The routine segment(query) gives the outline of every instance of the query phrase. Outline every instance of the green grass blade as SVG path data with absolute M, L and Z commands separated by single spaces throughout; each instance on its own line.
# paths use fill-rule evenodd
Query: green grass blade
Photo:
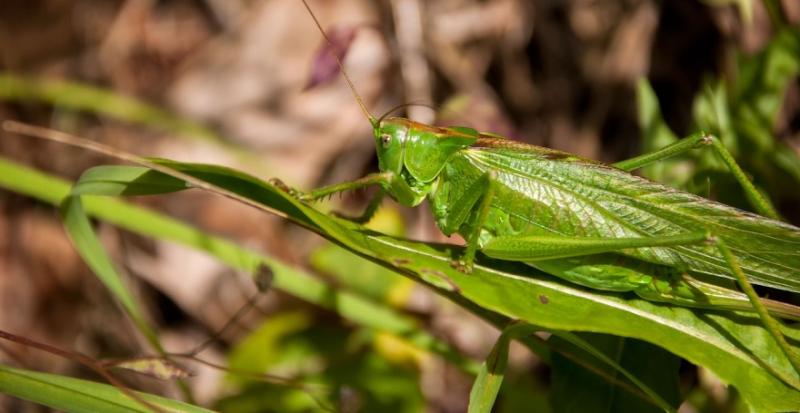
M 71 81 L 55 80 L 20 75 L 6 72 L 0 74 L 0 99 L 21 102 L 41 102 L 61 108 L 94 113 L 116 119 L 152 127 L 172 133 L 191 136 L 201 139 L 220 143 L 224 140 L 210 129 L 195 122 L 180 118 L 160 108 L 143 102 L 135 98 L 122 95 L 113 91 Z
M 152 211 L 112 199 L 89 196 L 84 198 L 83 207 L 88 214 L 124 229 L 148 236 L 177 243 L 212 255 L 224 263 L 242 271 L 253 273 L 260 263 L 266 263 L 274 272 L 274 288 L 328 309 L 355 323 L 395 334 L 428 351 L 441 356 L 463 370 L 472 373 L 478 372 L 478 363 L 453 350 L 447 343 L 435 338 L 420 328 L 416 320 L 386 307 L 347 291 L 341 291 L 300 270 L 273 258 L 239 246 L 223 238 L 212 236 L 198 229 Z M 60 179 L 14 163 L 0 156 L 0 187 L 30 196 L 45 202 L 56 205 L 70 193 L 70 183 Z M 113 166 L 109 167 L 92 168 L 84 174 L 85 184 L 74 186 L 75 190 L 85 193 L 85 188 L 92 188 L 96 182 L 106 181 L 100 171 L 113 172 L 108 177 L 136 176 L 143 170 L 136 167 Z M 124 188 L 116 186 L 94 187 L 120 193 L 133 190 Z M 150 188 L 165 188 L 167 185 L 155 185 Z M 164 174 L 150 175 L 164 178 Z M 144 190 L 140 188 L 135 191 L 141 194 Z
M 796 28 L 785 28 L 778 31 L 766 47 L 758 53 L 753 55 L 740 54 L 737 58 L 736 67 L 739 72 L 731 88 L 731 100 L 732 122 L 742 138 L 751 142 L 761 151 L 767 152 L 773 149 L 777 143 L 773 131 L 776 119 L 784 102 L 784 97 L 790 85 L 800 73 L 800 31 Z
M 461 253 L 461 248 L 450 245 L 428 244 L 391 237 L 324 214 L 299 202 L 277 189 L 252 177 L 220 167 L 165 162 L 161 165 L 166 165 L 265 204 L 294 220 L 353 252 L 423 283 L 493 323 L 503 325 L 513 318 L 550 330 L 597 332 L 640 339 L 655 344 L 698 365 L 707 367 L 725 382 L 736 386 L 744 398 L 754 409 L 771 411 L 792 410 L 800 404 L 800 378 L 753 314 L 705 311 L 668 306 L 633 298 L 629 295 L 589 291 L 552 278 L 521 264 L 478 259 L 473 273 L 466 275 L 450 268 L 450 261 Z M 175 222 L 162 217 L 134 216 L 145 211 L 120 213 L 120 203 L 105 202 L 92 205 L 87 199 L 86 211 L 120 226 L 153 236 L 194 245 L 195 240 L 173 234 Z M 782 326 L 781 331 L 795 347 L 800 337 L 800 329 Z M 241 250 L 228 243 L 235 252 L 214 253 L 224 260 L 241 259 Z M 280 267 L 276 265 L 276 285 L 279 281 L 285 289 L 288 282 L 280 273 Z M 250 252 L 248 271 L 262 259 Z M 341 311 L 342 299 L 329 303 Z M 141 227 L 141 221 L 160 220 Z M 307 288 L 304 284 L 297 288 L 300 295 Z M 242 263 L 234 260 L 231 264 L 241 268 Z M 14 182 L 0 182 L 5 185 L 20 185 Z M 443 281 L 439 283 L 428 282 L 433 278 Z M 323 303 L 326 297 L 315 296 Z M 207 239 L 202 248 L 208 250 Z M 0 167 L 0 181 L 4 175 Z
M 95 195 L 128 196 L 161 194 L 174 192 L 190 188 L 183 181 L 164 175 L 143 167 L 121 166 L 99 166 L 86 170 L 70 191 L 74 195 Z M 133 181 L 137 185 L 129 185 Z
M 439 291 L 460 303 L 468 302 L 472 305 L 554 330 L 595 331 L 642 339 L 659 345 L 696 363 L 710 368 L 726 381 L 734 383 L 752 404 L 800 404 L 800 379 L 772 340 L 756 339 L 767 334 L 752 314 L 712 313 L 664 306 L 619 295 L 584 291 L 541 275 L 527 267 L 508 263 L 494 263 L 490 266 L 478 265 L 472 274 L 465 275 L 450 268 L 450 260 L 459 254 L 458 248 L 417 243 L 377 234 L 350 222 L 332 218 L 306 206 L 263 183 L 259 186 L 264 200 L 272 196 L 285 197 L 303 216 L 288 215 L 299 222 L 311 222 L 321 230 L 321 234 L 359 254 L 422 281 L 422 274 L 438 274 L 449 281 L 450 289 L 439 287 Z M 230 176 L 214 175 L 225 171 L 211 167 L 172 163 L 168 165 L 188 174 L 202 174 L 204 180 L 222 185 Z M 784 334 L 797 339 L 800 335 L 797 329 L 785 328 Z M 776 391 L 785 395 L 783 399 L 767 398 L 764 394 Z M 743 375 L 739 369 L 759 371 L 757 377 Z M 248 184 L 258 184 L 253 178 L 247 178 Z M 754 380 L 762 382 L 754 387 Z
M 60 208 L 63 223 L 68 234 L 78 252 L 87 264 L 120 303 L 140 331 L 147 339 L 153 347 L 161 352 L 162 348 L 154 331 L 149 325 L 142 311 L 115 269 L 114 265 L 100 242 L 97 238 L 87 216 L 84 211 L 80 197 L 74 196 L 66 196 L 62 202 Z
M 0 393 L 23 399 L 47 406 L 60 411 L 82 413 L 106 412 L 111 413 L 133 413 L 137 412 L 148 413 L 153 411 L 114 386 L 85 380 L 15 368 L 0 364 Z M 177 401 L 152 395 L 136 392 L 140 397 L 150 403 L 168 412 L 209 412 L 209 410 Z
M 796 202 L 799 196 L 793 189 L 800 180 L 800 158 L 794 150 L 775 136 L 779 112 L 784 105 L 786 92 L 800 73 L 800 29 L 787 27 L 778 30 L 764 49 L 754 54 L 739 54 L 735 66 L 737 73 L 734 79 L 707 79 L 695 99 L 693 106 L 693 116 L 696 127 L 718 136 L 758 187 L 762 187 L 780 204 Z M 695 177 L 688 189 L 699 192 L 710 178 L 714 184 L 714 192 L 723 203 L 746 208 L 740 190 L 725 182 L 725 175 L 718 176 L 722 162 L 707 154 L 696 154 L 693 158 L 698 160 Z
M 508 357 L 510 341 L 509 332 L 513 326 L 504 330 L 496 342 L 480 369 L 471 389 L 469 400 L 468 413 L 489 413 L 491 412 L 503 381 L 508 361 Z
M 539 308 L 531 298 L 541 295 L 512 281 L 513 275 L 486 266 L 468 276 L 453 270 L 449 265 L 451 257 L 460 254 L 448 246 L 439 246 L 414 243 L 372 232 L 350 222 L 332 218 L 302 204 L 278 190 L 252 177 L 221 167 L 161 161 L 159 163 L 259 202 L 266 202 L 274 208 L 286 212 L 288 217 L 310 228 L 318 228 L 320 234 L 361 255 L 402 272 L 418 280 L 426 279 L 422 275 L 439 274 L 449 281 L 438 286 L 440 292 L 473 309 L 478 307 L 500 313 L 512 319 L 519 319 L 553 330 L 598 331 L 647 340 L 660 345 L 701 365 L 720 361 L 716 356 L 721 347 L 739 361 L 762 367 L 763 377 L 780 382 L 787 391 L 799 398 L 800 381 L 786 359 L 775 363 L 775 355 L 780 353 L 771 340 L 763 341 L 737 336 L 732 341 L 728 329 L 738 329 L 739 325 L 736 321 L 721 322 L 726 326 L 720 332 L 715 319 L 710 326 L 701 318 L 694 320 L 685 320 L 667 327 L 660 339 L 645 325 L 658 325 L 665 328 L 663 317 L 670 319 L 682 310 L 696 317 L 691 310 L 662 307 L 647 302 L 620 298 L 627 303 L 635 303 L 633 308 L 622 309 L 620 314 L 601 303 L 608 296 L 593 292 L 554 314 L 542 315 Z M 720 341 L 711 345 L 717 349 L 701 355 L 704 361 L 698 362 L 690 356 L 697 344 L 675 346 L 678 337 L 697 343 L 697 337 L 713 333 Z M 561 328 L 565 320 L 572 318 L 583 309 L 588 309 L 592 322 L 583 319 L 567 328 Z M 621 318 L 630 320 L 621 330 L 604 331 L 596 326 L 605 323 L 616 324 Z M 526 266 L 524 270 L 518 268 L 513 273 L 527 277 L 537 274 Z M 760 326 L 754 326 L 750 334 L 766 333 Z M 753 358 L 749 355 L 759 346 L 760 356 Z M 687 323 L 699 331 L 687 330 L 680 322 Z M 640 305 L 648 308 L 643 314 L 636 308 Z M 572 287 L 556 283 L 561 288 L 575 291 Z M 715 370 L 725 369 L 729 364 L 719 364 Z M 491 284 L 499 284 L 497 291 L 491 292 Z M 798 336 L 797 330 L 787 330 L 787 334 Z M 553 302 L 548 298 L 548 309 L 554 309 Z M 667 308 L 671 313 L 654 316 Z M 514 294 L 525 290 L 529 292 L 518 296 Z M 523 312 L 511 311 L 518 306 Z M 446 285 L 452 285 L 452 291 L 448 291 Z M 750 380 L 737 375 L 739 380 Z M 562 297 L 567 303 L 572 300 Z M 748 344 L 743 346 L 738 339 Z M 474 287 L 467 290 L 464 285 Z

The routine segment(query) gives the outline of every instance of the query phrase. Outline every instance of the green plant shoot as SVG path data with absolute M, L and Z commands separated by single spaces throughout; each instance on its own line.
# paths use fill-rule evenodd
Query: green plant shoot
M 358 221 L 369 220 L 386 194 L 401 204 L 413 207 L 428 199 L 437 225 L 445 235 L 459 234 L 467 241 L 463 254 L 453 259 L 453 267 L 470 273 L 477 251 L 490 258 L 523 262 L 552 275 L 590 288 L 609 291 L 630 291 L 647 300 L 706 309 L 755 311 L 799 373 L 800 362 L 785 340 L 771 315 L 800 321 L 800 307 L 758 297 L 750 283 L 800 293 L 800 228 L 779 221 L 778 214 L 756 189 L 717 138 L 700 132 L 661 150 L 611 165 L 585 159 L 571 154 L 509 140 L 495 134 L 483 133 L 467 127 L 435 127 L 396 117 L 376 119 L 368 112 L 337 56 L 337 62 L 360 107 L 372 124 L 380 171 L 354 181 L 320 188 L 307 193 L 291 190 L 301 200 L 314 201 L 338 192 L 379 185 L 380 189 Z M 629 173 L 645 165 L 700 147 L 709 147 L 717 153 L 743 187 L 749 201 L 761 215 L 750 213 L 651 181 Z M 326 40 L 330 41 L 305 0 L 303 2 Z M 734 281 L 744 293 L 735 290 Z

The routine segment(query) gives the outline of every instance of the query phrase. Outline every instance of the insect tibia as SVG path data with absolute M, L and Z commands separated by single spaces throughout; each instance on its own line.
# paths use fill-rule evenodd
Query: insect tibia
M 303 202 L 310 203 L 331 200 L 336 194 L 341 199 L 345 193 L 352 192 L 364 188 L 359 186 L 352 186 L 348 183 L 332 186 L 331 189 L 325 190 L 316 190 L 308 193 L 298 190 L 287 185 L 278 178 L 271 178 L 268 182 L 280 190 Z

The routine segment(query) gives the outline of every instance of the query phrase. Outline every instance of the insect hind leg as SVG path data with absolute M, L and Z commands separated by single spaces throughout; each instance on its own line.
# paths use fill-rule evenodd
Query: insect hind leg
M 539 261 L 528 263 L 543 271 L 583 286 L 606 291 L 631 292 L 648 301 L 666 303 L 686 307 L 721 310 L 753 311 L 750 303 L 745 295 L 737 291 L 700 281 L 691 276 L 687 271 L 674 267 L 651 263 L 622 255 L 605 253 L 565 259 Z M 792 317 L 786 311 L 776 311 L 782 316 Z
M 633 171 L 651 163 L 661 161 L 676 155 L 698 148 L 711 147 L 720 158 L 742 187 L 749 202 L 759 214 L 773 219 L 780 220 L 780 216 L 768 200 L 758 191 L 731 154 L 717 137 L 703 132 L 699 132 L 682 139 L 661 149 L 613 164 L 616 167 L 626 171 Z
M 653 282 L 643 283 L 644 277 L 626 277 L 622 281 L 632 283 L 628 291 L 634 291 L 642 298 L 693 307 L 744 310 L 752 310 L 757 314 L 763 325 L 795 369 L 800 375 L 800 358 L 789 345 L 782 333 L 779 324 L 770 314 L 770 309 L 780 315 L 796 319 L 800 312 L 785 306 L 772 305 L 768 310 L 765 301 L 758 296 L 740 266 L 738 260 L 722 239 L 704 233 L 690 234 L 668 237 L 626 238 L 604 240 L 597 238 L 572 238 L 556 236 L 499 237 L 488 242 L 482 251 L 489 257 L 526 262 L 549 273 L 580 284 L 596 288 L 625 291 L 625 288 L 605 288 L 604 282 L 592 283 L 592 277 L 597 278 L 597 265 L 581 265 L 580 271 L 565 266 L 572 265 L 571 261 L 581 264 L 599 254 L 631 248 L 677 245 L 706 242 L 716 246 L 744 295 L 734 291 L 725 292 L 718 288 L 701 289 L 695 284 L 688 283 L 689 277 L 685 274 L 673 273 L 666 277 L 653 277 Z
M 770 314 L 762 300 L 756 293 L 740 266 L 737 259 L 733 253 L 722 239 L 715 239 L 714 242 L 729 267 L 739 286 L 748 298 L 753 308 L 761 320 L 765 328 L 774 339 L 797 373 L 800 374 L 800 357 L 790 346 L 781 331 L 778 323 Z
M 494 176 L 493 172 L 488 172 L 480 176 L 453 204 L 454 208 L 448 213 L 446 223 L 442 229 L 445 234 L 451 234 L 464 227 L 469 229 L 465 235 L 467 245 L 465 251 L 458 259 L 452 262 L 452 266 L 458 270 L 465 273 L 471 272 L 474 262 L 474 258 L 478 247 L 480 234 L 485 225 L 494 195 L 495 189 Z

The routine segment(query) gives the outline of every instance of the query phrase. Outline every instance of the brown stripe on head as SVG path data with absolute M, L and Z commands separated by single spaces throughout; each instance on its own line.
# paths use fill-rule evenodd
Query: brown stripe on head
M 434 126 L 414 121 L 406 118 L 398 117 L 392 117 L 385 120 L 386 121 L 390 121 L 394 123 L 403 123 L 407 128 L 417 130 L 427 131 L 436 134 L 445 134 L 449 132 L 449 130 L 445 128 L 437 126 Z

